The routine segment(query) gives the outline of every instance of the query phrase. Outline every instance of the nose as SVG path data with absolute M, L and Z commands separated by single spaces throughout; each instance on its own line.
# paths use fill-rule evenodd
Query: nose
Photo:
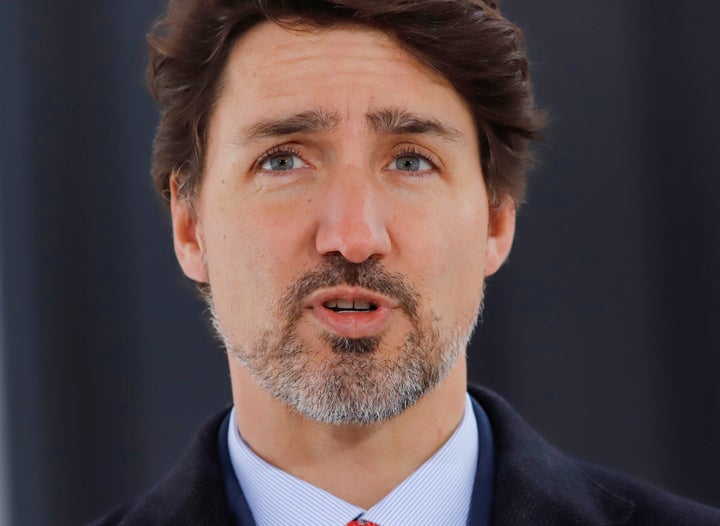
M 387 255 L 391 248 L 391 241 L 387 226 L 392 212 L 389 202 L 379 181 L 369 175 L 362 175 L 354 171 L 346 170 L 343 174 L 329 177 L 323 197 L 319 204 L 320 210 L 316 238 L 316 250 L 322 255 L 337 252 L 353 263 L 361 263 L 370 258 L 381 258 Z

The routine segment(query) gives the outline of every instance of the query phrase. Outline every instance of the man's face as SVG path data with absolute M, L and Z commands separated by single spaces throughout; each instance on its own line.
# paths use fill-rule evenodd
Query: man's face
M 194 215 L 173 184 L 173 221 L 177 256 L 187 276 L 210 284 L 216 324 L 234 358 L 271 394 L 309 418 L 334 423 L 370 423 L 397 415 L 445 377 L 465 348 L 482 300 L 484 276 L 497 270 L 509 251 L 515 223 L 511 204 L 504 204 L 490 217 L 473 121 L 467 107 L 447 81 L 416 61 L 380 32 L 355 28 L 294 32 L 266 22 L 242 37 L 229 55 L 220 96 L 210 119 L 205 172 Z

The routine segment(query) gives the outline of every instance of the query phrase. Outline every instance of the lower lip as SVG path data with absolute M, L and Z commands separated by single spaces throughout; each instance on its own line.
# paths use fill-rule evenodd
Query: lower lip
M 385 307 L 379 307 L 375 310 L 366 312 L 336 312 L 321 306 L 310 309 L 317 320 L 323 325 L 337 335 L 342 337 L 353 338 L 358 338 L 374 336 L 380 333 L 385 329 L 389 322 L 391 310 Z

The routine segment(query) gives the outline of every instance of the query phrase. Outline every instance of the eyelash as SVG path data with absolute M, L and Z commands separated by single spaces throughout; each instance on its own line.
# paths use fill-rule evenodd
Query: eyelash
M 309 164 L 298 150 L 289 145 L 279 145 L 271 148 L 262 154 L 260 158 L 254 163 L 253 168 L 254 171 L 262 171 L 262 165 L 272 157 L 280 155 L 291 155 L 296 156 L 302 160 L 305 164 Z
M 433 156 L 415 146 L 408 146 L 398 151 L 393 153 L 393 162 L 397 159 L 404 156 L 416 156 L 427 162 L 432 167 L 430 168 L 434 171 L 439 169 L 439 161 Z M 409 173 L 418 174 L 415 176 L 424 176 L 429 170 L 421 170 L 416 172 L 407 172 Z

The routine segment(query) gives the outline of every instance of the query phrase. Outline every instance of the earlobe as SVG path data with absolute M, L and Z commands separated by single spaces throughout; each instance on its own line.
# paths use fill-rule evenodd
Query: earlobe
M 207 273 L 204 258 L 204 248 L 197 215 L 186 198 L 178 194 L 178 175 L 174 173 L 170 179 L 171 202 L 170 203 L 174 246 L 175 254 L 182 269 L 187 277 L 197 282 L 207 283 Z
M 491 207 L 489 214 L 488 233 L 486 248 L 485 276 L 489 276 L 493 274 L 500 268 L 507 258 L 511 249 L 514 237 L 516 217 L 516 208 L 514 202 L 509 198 L 504 198 L 499 205 Z

